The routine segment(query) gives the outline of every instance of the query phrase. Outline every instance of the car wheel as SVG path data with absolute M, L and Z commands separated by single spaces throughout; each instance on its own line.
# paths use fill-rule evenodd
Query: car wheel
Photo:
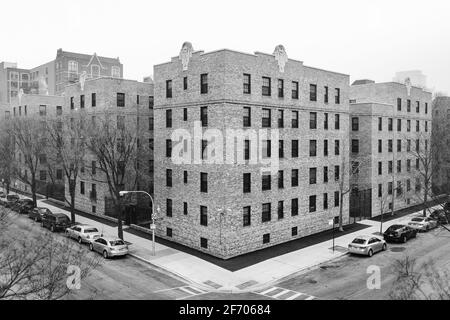
M 103 252 L 103 256 L 106 260 L 108 258 L 108 254 L 106 250 L 104 250 Z
M 371 257 L 373 256 L 373 252 L 371 248 L 368 252 L 368 256 Z
M 405 243 L 407 242 L 407 237 L 404 235 L 402 238 L 402 242 Z
M 78 243 L 81 244 L 82 244 L 82 239 L 80 236 L 78 239 Z
M 92 244 L 90 244 L 89 247 L 90 251 L 93 251 L 94 249 Z

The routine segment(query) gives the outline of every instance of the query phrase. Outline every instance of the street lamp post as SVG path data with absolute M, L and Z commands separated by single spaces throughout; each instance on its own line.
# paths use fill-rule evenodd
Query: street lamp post
M 148 193 L 144 191 L 120 191 L 119 194 L 121 197 L 127 194 L 134 193 L 141 193 L 145 194 L 150 198 L 152 206 L 152 212 L 150 229 L 152 230 L 152 255 L 155 256 L 155 228 L 156 230 L 155 221 L 155 217 L 154 202 L 152 196 Z

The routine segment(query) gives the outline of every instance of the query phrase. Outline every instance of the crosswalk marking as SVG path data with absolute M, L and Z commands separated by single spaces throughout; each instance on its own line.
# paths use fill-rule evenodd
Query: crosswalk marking
M 316 299 L 316 297 L 303 293 L 283 288 L 277 287 L 272 287 L 270 288 L 260 292 L 254 292 L 254 293 L 275 299 L 280 300 L 295 300 L 299 298 L 300 296 L 300 300 L 312 300 Z
M 271 292 L 277 290 L 277 287 L 273 287 L 269 289 L 263 292 L 259 293 L 259 294 L 263 295 L 267 295 L 266 294 Z
M 291 291 L 289 290 L 283 290 L 285 291 L 281 291 L 281 292 L 276 294 L 271 297 L 276 298 L 277 298 Z
M 302 293 L 297 293 L 285 299 L 286 300 L 293 300 L 298 297 L 304 294 Z

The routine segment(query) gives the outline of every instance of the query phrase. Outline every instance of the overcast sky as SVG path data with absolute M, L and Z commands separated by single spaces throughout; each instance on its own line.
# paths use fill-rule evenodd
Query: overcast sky
M 20 1 L 1 1 L 0 35 L 3 40 L 0 49 L 0 61 L 18 62 L 19 67 L 33 67 L 54 59 L 58 48 L 70 51 L 120 58 L 124 66 L 125 78 L 141 80 L 144 76 L 153 74 L 153 65 L 168 61 L 173 56 L 177 56 L 184 41 L 191 41 L 195 50 L 209 51 L 225 48 L 252 53 L 256 51 L 272 53 L 276 45 L 283 44 L 289 57 L 303 61 L 306 65 L 349 74 L 351 79 L 368 78 L 377 81 L 391 81 L 396 71 L 420 69 L 428 78 L 428 87 L 450 94 L 450 0 L 381 0 L 373 1 L 351 0 L 311 0 L 307 1 L 291 0 L 175 0 L 166 1 L 132 0 L 24 0 Z

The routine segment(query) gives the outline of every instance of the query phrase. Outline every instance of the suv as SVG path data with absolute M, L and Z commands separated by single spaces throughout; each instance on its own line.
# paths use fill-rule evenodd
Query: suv
M 388 241 L 399 241 L 405 243 L 406 243 L 408 239 L 415 238 L 417 235 L 417 230 L 405 225 L 401 225 L 397 224 L 398 225 L 393 225 L 388 228 L 383 234 L 385 240 Z
M 64 230 L 69 227 L 70 227 L 71 223 L 69 217 L 62 213 L 59 213 L 45 212 L 42 216 L 41 226 L 48 228 L 53 232 L 57 230 Z
M 22 199 L 18 201 L 17 206 L 17 210 L 19 214 L 28 214 L 32 209 L 33 211 L 34 205 L 33 200 L 29 199 Z
M 31 219 L 32 219 L 37 222 L 41 222 L 42 220 L 43 215 L 46 213 L 52 213 L 48 208 L 38 207 L 39 208 L 35 208 L 28 213 L 28 217 Z
M 5 207 L 9 208 L 15 204 L 16 202 L 20 200 L 20 197 L 18 195 L 14 195 L 15 194 L 11 195 L 7 195 L 6 197 L 6 200 Z
M 448 224 L 449 222 L 450 216 L 450 212 L 447 212 L 443 209 L 437 209 L 439 210 L 435 210 L 431 213 L 429 217 L 434 220 L 435 220 L 440 224 Z

